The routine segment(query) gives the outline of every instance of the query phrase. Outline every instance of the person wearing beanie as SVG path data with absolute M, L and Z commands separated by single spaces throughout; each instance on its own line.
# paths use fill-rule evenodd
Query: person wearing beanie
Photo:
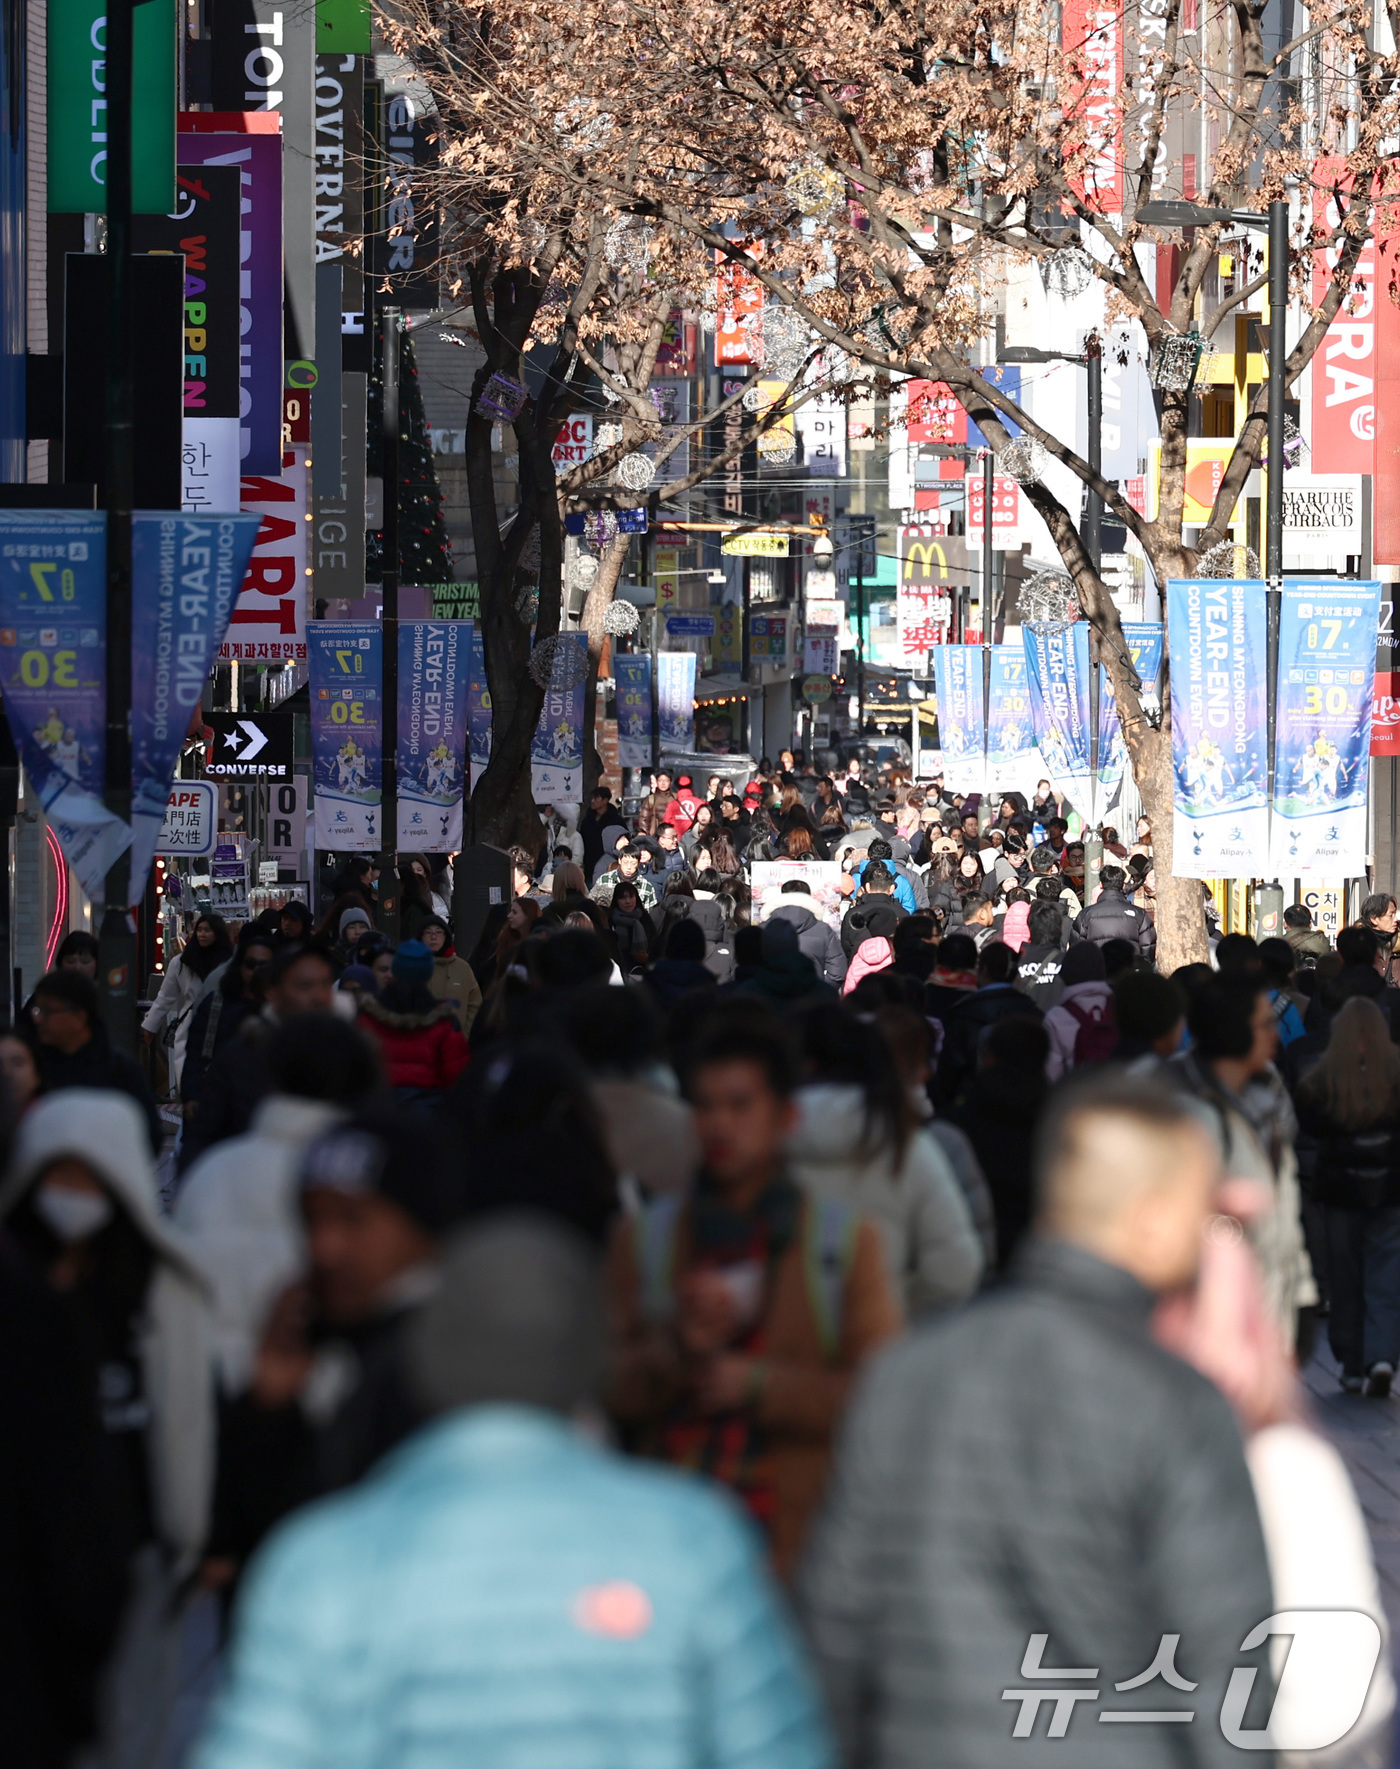
M 305 1147 L 293 1180 L 292 1203 L 301 1227 L 304 1250 L 302 1273 L 270 1304 L 244 1390 L 223 1412 L 213 1554 L 240 1565 L 281 1517 L 304 1503 L 357 1482 L 425 1418 L 404 1374 L 402 1343 L 405 1329 L 437 1283 L 442 1242 L 462 1216 L 462 1151 L 457 1133 L 441 1115 L 374 1101 L 328 1127 Z
M 427 1103 L 436 1099 L 457 1079 L 470 1058 L 454 1004 L 437 998 L 429 987 L 436 966 L 433 954 L 422 941 L 406 940 L 394 951 L 391 978 L 376 997 L 363 997 L 358 1023 L 376 1041 L 388 1084 L 404 1103 Z
M 342 965 L 355 962 L 355 948 L 368 935 L 372 928 L 371 918 L 365 910 L 351 906 L 340 915 L 337 927 L 336 957 Z
M 398 1741 L 394 1762 L 499 1763 L 505 1740 L 522 1765 L 572 1761 L 585 1738 L 591 1760 L 819 1769 L 831 1760 L 822 1715 L 748 1528 L 714 1489 L 621 1456 L 576 1422 L 596 1407 L 604 1370 L 605 1318 L 596 1257 L 587 1242 L 541 1217 L 521 1214 L 488 1218 L 452 1241 L 438 1289 L 403 1335 L 405 1372 L 427 1423 L 370 1482 L 293 1521 L 267 1550 L 240 1614 L 228 1678 L 196 1769 L 247 1769 L 284 1758 L 281 1740 L 311 1738 L 325 1763 L 364 1760 L 366 1738 Z M 430 1714 L 430 1747 L 413 1749 Z
M 434 957 L 434 969 L 428 980 L 428 988 L 437 1000 L 450 1002 L 454 1009 L 460 1030 L 467 1037 L 483 1002 L 482 991 L 471 968 L 456 952 L 451 927 L 445 919 L 433 915 L 424 922 L 421 932 L 422 941 Z
M 1048 1081 L 1055 1082 L 1085 1060 L 1088 1048 L 1110 1055 L 1116 1040 L 1113 993 L 1106 980 L 1102 948 L 1087 939 L 1070 947 L 1065 956 L 1061 971 L 1062 992 L 1059 1002 L 1046 1013 L 1044 1025 L 1051 1040 L 1046 1072 Z
M 716 985 L 716 978 L 704 962 L 706 945 L 704 932 L 698 920 L 686 916 L 674 922 L 665 937 L 664 954 L 645 974 L 643 981 L 662 1009 L 667 1010 L 682 996 L 693 990 L 712 990 Z

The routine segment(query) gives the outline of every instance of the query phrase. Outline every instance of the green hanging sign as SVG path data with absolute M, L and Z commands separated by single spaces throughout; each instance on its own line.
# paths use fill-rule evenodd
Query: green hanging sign
M 316 0 L 316 50 L 319 55 L 339 54 L 368 56 L 372 52 L 370 0 Z
M 48 210 L 53 213 L 105 213 L 107 136 L 106 61 L 106 0 L 48 0 L 47 143 Z M 133 212 L 166 215 L 175 207 L 177 0 L 145 0 L 133 8 Z

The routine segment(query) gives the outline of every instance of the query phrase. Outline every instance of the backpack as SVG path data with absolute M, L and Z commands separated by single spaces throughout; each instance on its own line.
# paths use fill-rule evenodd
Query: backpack
M 1119 1036 L 1112 1000 L 1084 1009 L 1077 1003 L 1062 1001 L 1060 1005 L 1073 1017 L 1079 1027 L 1076 1033 L 1072 1062 L 1075 1068 L 1090 1064 L 1109 1060 L 1117 1048 Z
M 824 1355 L 831 1360 L 839 1354 L 843 1298 L 854 1258 L 860 1217 L 841 1200 L 806 1197 L 801 1250 L 807 1292 Z M 676 1239 L 685 1199 L 675 1193 L 651 1200 L 635 1223 L 637 1257 L 640 1271 L 640 1298 L 643 1312 L 652 1319 L 666 1319 L 673 1313 Z

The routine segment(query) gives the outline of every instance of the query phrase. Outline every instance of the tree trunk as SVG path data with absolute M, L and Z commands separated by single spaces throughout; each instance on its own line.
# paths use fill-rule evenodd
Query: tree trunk
M 614 601 L 615 591 L 630 544 L 630 536 L 619 534 L 611 543 L 599 562 L 599 569 L 585 601 L 581 624 L 588 637 L 588 673 L 585 696 L 583 746 L 584 764 L 584 804 L 601 777 L 602 767 L 601 757 L 597 750 L 595 728 L 597 685 L 602 652 L 606 637 L 604 622 L 608 610 Z
M 1174 776 L 1169 725 L 1164 721 L 1163 729 L 1142 731 L 1133 760 L 1134 774 L 1145 812 L 1152 824 L 1153 863 L 1156 889 L 1156 964 L 1167 975 L 1184 964 L 1209 960 L 1203 904 L 1204 889 L 1199 879 L 1174 877 L 1172 870 Z

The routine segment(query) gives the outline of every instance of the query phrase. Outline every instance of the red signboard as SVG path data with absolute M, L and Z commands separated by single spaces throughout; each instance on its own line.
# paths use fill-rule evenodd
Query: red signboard
M 716 252 L 716 277 L 718 304 L 715 333 L 715 363 L 717 367 L 760 364 L 762 359 L 760 326 L 765 294 L 762 284 L 752 275 Z M 756 257 L 761 249 L 761 242 L 752 242 L 746 250 Z
M 1400 756 L 1400 674 L 1377 672 L 1374 679 L 1374 689 L 1370 752 L 1372 756 Z
M 1328 330 L 1312 363 L 1312 470 L 1325 473 L 1372 473 L 1376 427 L 1376 248 L 1374 239 L 1367 240 L 1352 278 L 1350 295 Z M 1319 159 L 1314 174 L 1315 225 L 1330 232 L 1338 223 L 1337 201 L 1332 189 L 1340 182 L 1348 189 L 1351 182 L 1340 157 Z M 1313 299 L 1321 303 L 1344 243 L 1340 238 L 1332 247 L 1313 254 Z
M 1090 210 L 1102 214 L 1121 214 L 1124 204 L 1124 154 L 1121 92 L 1124 80 L 1124 21 L 1121 0 L 1064 0 L 1062 15 L 1062 48 L 1078 79 L 1066 100 L 1066 116 L 1084 123 L 1083 169 L 1070 178 L 1071 186 Z

